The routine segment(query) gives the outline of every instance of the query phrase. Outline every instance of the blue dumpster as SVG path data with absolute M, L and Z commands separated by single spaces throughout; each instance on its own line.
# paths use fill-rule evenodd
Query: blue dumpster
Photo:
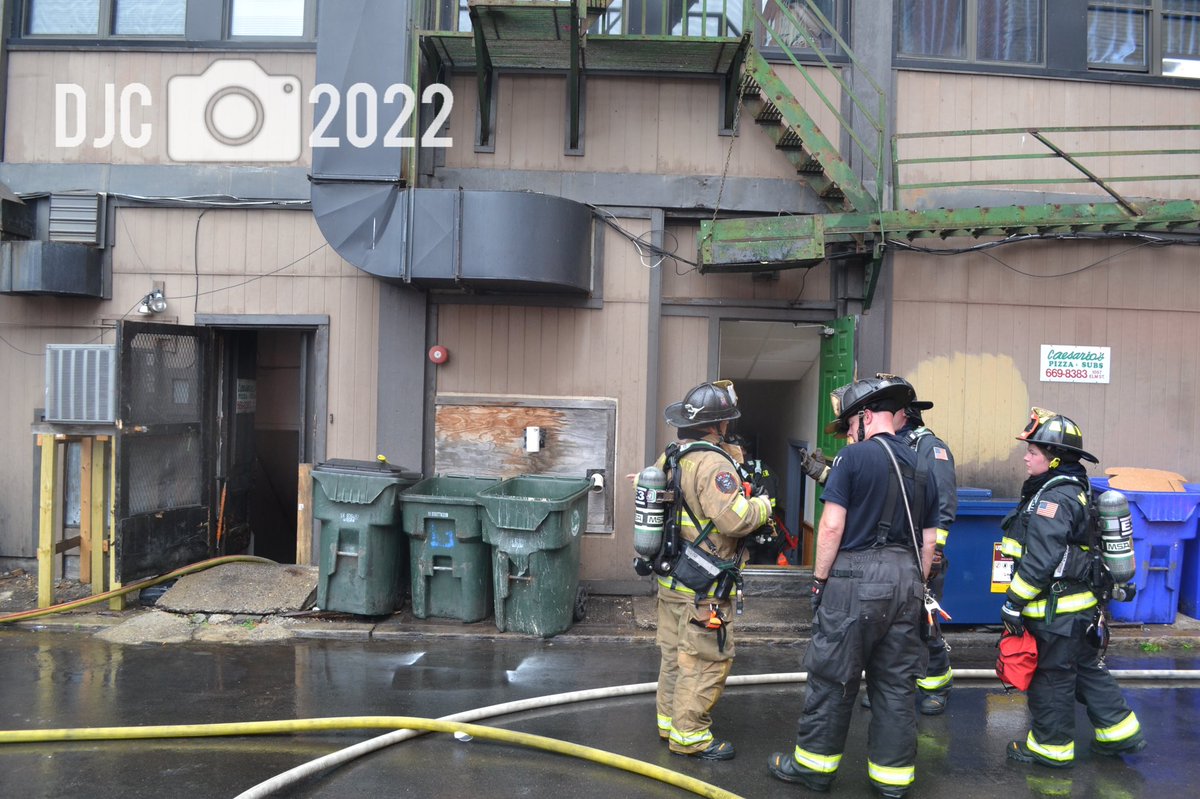
M 1173 623 L 1181 600 L 1180 593 L 1185 542 L 1195 539 L 1197 534 L 1197 507 L 1200 503 L 1200 491 L 1160 492 L 1121 490 L 1129 502 L 1133 523 L 1134 552 L 1137 563 L 1134 581 L 1138 592 L 1132 603 L 1111 602 L 1108 607 L 1114 620 L 1147 623 Z M 1096 495 L 1109 489 L 1109 478 L 1093 477 L 1090 482 Z
M 1197 618 L 1200 614 L 1200 534 L 1197 537 L 1187 540 L 1184 545 L 1179 598 L 1179 611 L 1190 617 Z M 1185 483 L 1186 491 L 1193 493 L 1200 493 L 1200 483 Z
M 999 624 L 999 610 L 1003 602 L 1003 588 L 994 591 L 993 575 L 994 561 L 1002 535 L 999 522 L 1017 506 L 1017 499 L 992 499 L 990 489 L 958 488 L 959 503 L 955 522 L 951 526 L 945 552 L 949 565 L 941 605 L 952 617 L 951 624 Z

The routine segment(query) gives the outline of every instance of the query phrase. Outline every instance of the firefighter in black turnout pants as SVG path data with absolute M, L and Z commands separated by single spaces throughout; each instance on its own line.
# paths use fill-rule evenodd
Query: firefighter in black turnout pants
M 1030 422 L 1019 438 L 1028 444 L 1024 460 L 1028 474 L 1017 508 L 1003 520 L 1002 552 L 1014 558 L 1015 570 L 1000 616 L 1008 632 L 1018 635 L 1027 628 L 1037 642 L 1038 664 L 1027 693 L 1032 725 L 1024 741 L 1012 740 L 1006 749 L 1009 759 L 1057 768 L 1074 766 L 1075 702 L 1084 704 L 1095 734 L 1090 747 L 1096 753 L 1113 756 L 1136 753 L 1146 747 L 1139 722 L 1102 660 L 1100 642 L 1095 637 L 1100 589 L 1090 584 L 1088 546 L 1092 543 L 1089 517 L 1090 485 L 1080 458 L 1096 463 L 1097 459 L 1082 448 L 1082 434 L 1077 424 L 1067 417 L 1033 407 Z
M 733 743 L 713 737 L 711 711 L 722 693 L 735 656 L 729 579 L 694 591 L 683 583 L 684 568 L 677 566 L 671 574 L 658 576 L 656 639 L 661 655 L 656 701 L 658 735 L 669 743 L 670 752 L 710 760 L 727 760 L 736 756 Z M 742 538 L 766 524 L 772 513 L 770 499 L 765 495 L 745 497 L 738 469 L 744 457 L 741 448 L 726 442 L 730 422 L 741 416 L 731 381 L 706 382 L 690 390 L 683 401 L 667 406 L 663 414 L 668 424 L 679 428 L 676 456 L 678 476 L 667 453 L 657 463 L 679 485 L 676 511 L 681 538 L 697 544 L 703 558 L 734 565 L 733 576 L 742 556 Z
M 851 443 L 836 457 L 826 484 L 813 575 L 812 599 L 814 610 L 812 638 L 802 664 L 809 675 L 794 750 L 769 756 L 768 768 L 775 777 L 819 791 L 828 791 L 839 768 L 862 672 L 866 672 L 867 688 L 872 704 L 868 743 L 868 775 L 877 792 L 884 797 L 903 797 L 914 780 L 916 751 L 915 681 L 923 672 L 927 655 L 920 632 L 925 580 L 932 561 L 937 525 L 936 479 L 916 471 L 916 453 L 894 436 L 895 414 L 915 401 L 914 391 L 906 382 L 876 378 L 857 381 L 830 394 L 836 419 L 826 430 L 847 436 Z
M 937 601 L 942 599 L 949 563 L 944 554 L 950 528 L 956 517 L 958 503 L 956 474 L 953 455 L 946 443 L 924 425 L 922 412 L 933 407 L 933 402 L 917 400 L 903 410 L 904 425 L 897 431 L 897 437 L 917 453 L 918 466 L 932 471 L 936 479 L 938 515 L 935 549 L 929 577 L 929 591 Z M 925 715 L 938 715 L 944 712 L 952 685 L 953 677 L 948 648 L 938 624 L 927 642 L 929 655 L 927 668 L 917 683 L 921 696 L 918 710 Z M 903 379 L 881 374 L 880 378 Z

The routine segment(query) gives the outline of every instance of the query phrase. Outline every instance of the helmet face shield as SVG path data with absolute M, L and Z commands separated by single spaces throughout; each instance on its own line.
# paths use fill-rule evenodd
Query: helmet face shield
M 1043 448 L 1055 456 L 1065 456 L 1070 460 L 1081 458 L 1097 464 L 1099 459 L 1082 448 L 1083 441 L 1082 432 L 1078 424 L 1066 416 L 1038 407 L 1032 407 L 1030 415 L 1030 419 L 1024 430 L 1016 438 Z
M 1017 436 L 1018 439 L 1029 440 L 1034 433 L 1056 415 L 1051 411 L 1036 407 L 1032 407 L 1031 410 L 1030 420 L 1022 433 Z

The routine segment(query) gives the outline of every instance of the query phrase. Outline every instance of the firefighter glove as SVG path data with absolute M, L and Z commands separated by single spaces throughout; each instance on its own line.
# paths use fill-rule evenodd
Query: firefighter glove
M 802 471 L 818 483 L 823 485 L 828 475 L 829 469 L 825 461 L 821 450 L 817 449 L 812 454 L 804 450 L 800 450 L 800 466 Z
M 810 597 L 812 606 L 812 610 L 815 615 L 820 605 L 823 596 L 823 592 L 827 583 L 827 579 L 822 579 L 814 577 L 812 583 Z
M 1024 630 L 1023 619 L 1021 613 L 1022 608 L 1007 600 L 1002 607 L 1001 612 L 1001 618 L 1006 631 L 1010 634 L 1019 636 L 1023 634 Z

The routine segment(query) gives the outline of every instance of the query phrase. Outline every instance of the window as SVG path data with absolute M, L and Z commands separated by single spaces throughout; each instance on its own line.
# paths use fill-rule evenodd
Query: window
M 230 32 L 231 37 L 279 38 L 286 37 L 300 37 L 305 36 L 306 0 L 232 0 Z
M 1200 78 L 1200 0 L 1124 0 L 1111 2 L 1090 2 L 1088 8 L 1087 33 L 1088 64 L 1092 67 L 1124 70 L 1185 77 Z
M 902 57 L 1034 65 L 1043 63 L 1044 0 L 901 0 L 898 6 L 898 54 Z
M 808 39 L 814 41 L 822 52 L 828 55 L 838 52 L 834 37 L 813 11 L 808 0 L 758 0 L 769 31 L 760 32 L 761 45 L 768 48 L 786 48 L 797 56 L 807 54 L 811 56 L 813 51 L 808 44 Z M 813 0 L 811 5 L 816 7 L 841 35 L 845 36 L 845 3 L 838 0 Z
M 134 35 L 183 36 L 185 31 L 186 0 L 116 0 L 113 28 L 113 33 L 120 36 Z
M 37 37 L 142 38 L 173 39 L 206 42 L 224 39 L 283 40 L 315 40 L 316 0 L 226 0 L 201 4 L 213 10 L 211 14 L 197 14 L 193 7 L 192 21 L 188 19 L 189 0 L 24 0 L 24 34 Z

